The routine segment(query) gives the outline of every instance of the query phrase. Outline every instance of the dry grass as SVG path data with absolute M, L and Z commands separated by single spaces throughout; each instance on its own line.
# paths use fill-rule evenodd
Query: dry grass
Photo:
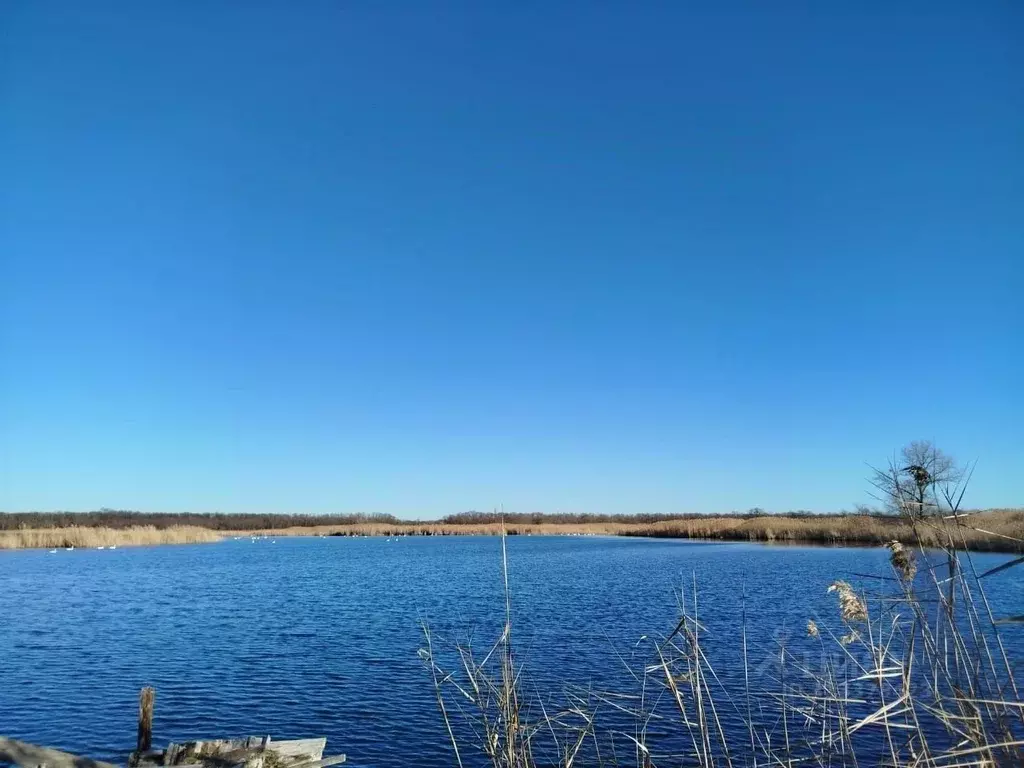
M 1024 537 L 1024 509 L 1006 509 L 983 511 L 962 515 L 956 520 L 937 521 L 928 525 L 912 525 L 906 518 L 897 516 L 839 515 L 804 516 L 767 515 L 753 518 L 715 517 L 660 522 L 628 528 L 622 535 L 681 538 L 776 542 L 812 542 L 828 544 L 850 544 L 883 545 L 895 540 L 905 544 L 932 547 L 941 547 L 953 532 L 966 548 L 976 551 L 1015 551 Z
M 201 527 L 177 526 L 166 528 L 158 528 L 151 526 L 139 526 L 121 529 L 94 527 L 77 527 L 26 529 L 0 532 L 0 549 L 61 548 L 90 548 L 120 546 L 148 546 L 164 544 L 187 544 L 219 541 L 222 537 L 216 532 Z
M 1003 621 L 993 616 L 983 589 L 985 574 L 978 575 L 964 545 L 980 531 L 949 524 L 917 533 L 919 541 L 947 533 L 933 566 L 918 572 L 908 566 L 914 554 L 893 546 L 892 573 L 877 575 L 870 592 L 838 580 L 827 590 L 838 594 L 835 615 L 807 621 L 807 638 L 792 644 L 779 643 L 769 674 L 752 679 L 747 650 L 747 611 L 737 618 L 737 643 L 742 643 L 743 675 L 722 678 L 707 656 L 707 631 L 697 617 L 697 599 L 679 601 L 682 617 L 673 631 L 661 639 L 643 636 L 633 649 L 639 656 L 609 658 L 609 664 L 625 663 L 636 688 L 611 692 L 567 688 L 563 705 L 531 694 L 525 670 L 514 662 L 507 565 L 505 571 L 506 618 L 501 637 L 488 650 L 457 642 L 446 651 L 427 627 L 421 657 L 428 667 L 457 766 L 463 767 L 465 756 L 482 756 L 491 768 L 509 768 L 685 765 L 716 766 L 920 766 L 924 768 L 984 768 L 1024 764 L 1024 705 L 999 631 Z M 909 527 L 929 529 L 933 522 L 909 521 Z

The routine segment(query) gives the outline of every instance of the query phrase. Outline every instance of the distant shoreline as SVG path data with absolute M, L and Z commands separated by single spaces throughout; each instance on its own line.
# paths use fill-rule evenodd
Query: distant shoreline
M 693 517 L 652 522 L 508 523 L 504 526 L 508 535 L 593 535 L 683 539 L 711 541 L 877 546 L 896 539 L 908 544 L 939 545 L 951 531 L 960 545 L 974 551 L 1015 552 L 1021 550 L 1024 537 L 1024 509 L 978 511 L 961 517 L 958 529 L 954 523 L 932 520 L 919 524 L 920 542 L 912 527 L 901 518 L 870 515 L 782 515 Z M 121 527 L 80 525 L 0 530 L 0 549 L 51 549 L 203 543 L 250 536 L 428 536 L 495 535 L 502 533 L 501 522 L 403 522 L 399 521 L 255 528 L 251 530 L 216 530 L 196 525 L 138 525 Z

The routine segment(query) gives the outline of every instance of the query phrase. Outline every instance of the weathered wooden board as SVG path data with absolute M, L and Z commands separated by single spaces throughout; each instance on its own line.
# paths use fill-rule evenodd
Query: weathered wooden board
M 285 758 L 307 758 L 311 762 L 321 760 L 327 741 L 326 737 L 319 738 L 279 741 L 275 741 L 268 744 L 267 749 L 274 752 L 279 756 Z
M 266 762 L 262 755 L 274 754 L 276 766 L 284 764 L 297 768 L 308 766 L 327 767 L 317 765 L 323 761 L 323 752 L 326 746 L 326 738 L 274 741 L 268 736 L 251 736 L 244 738 L 234 739 L 200 740 L 182 743 L 171 743 L 164 752 L 134 753 L 128 763 L 135 766 L 179 766 L 211 759 L 222 765 L 246 765 L 250 768 L 258 768 Z M 342 761 L 344 756 L 338 756 L 342 759 L 328 758 L 330 766 Z
M 35 745 L 0 736 L 0 762 L 6 762 L 25 768 L 37 768 L 42 765 L 48 768 L 117 768 L 114 765 L 67 753 L 54 749 Z

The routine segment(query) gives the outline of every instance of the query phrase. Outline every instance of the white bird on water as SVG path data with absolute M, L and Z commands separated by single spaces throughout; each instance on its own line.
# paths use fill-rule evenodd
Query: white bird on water
M 50 554 L 54 554 L 58 551 L 55 549 L 53 549 L 49 551 Z

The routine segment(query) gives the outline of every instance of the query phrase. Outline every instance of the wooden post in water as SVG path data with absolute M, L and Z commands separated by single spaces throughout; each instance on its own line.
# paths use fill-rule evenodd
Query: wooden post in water
M 152 726 L 155 692 L 153 688 L 148 686 L 142 688 L 140 692 L 136 754 L 141 755 L 151 750 L 152 744 Z

